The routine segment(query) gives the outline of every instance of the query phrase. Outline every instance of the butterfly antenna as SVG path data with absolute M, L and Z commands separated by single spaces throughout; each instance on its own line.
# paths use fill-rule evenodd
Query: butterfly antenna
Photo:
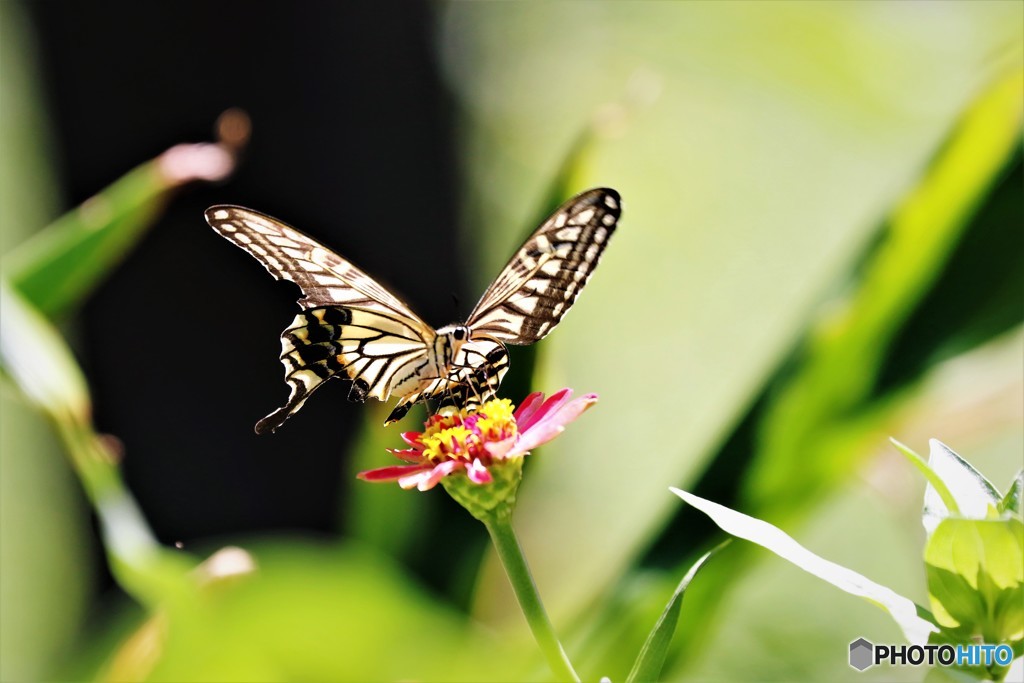
M 458 295 L 454 292 L 455 291 L 451 292 L 451 296 L 454 312 L 454 319 L 459 320 L 463 320 L 462 316 L 461 311 L 460 301 Z

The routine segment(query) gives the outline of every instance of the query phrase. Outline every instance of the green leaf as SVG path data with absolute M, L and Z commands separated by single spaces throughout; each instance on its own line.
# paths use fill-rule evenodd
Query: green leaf
M 952 629 L 966 637 L 981 636 L 986 643 L 1007 643 L 1020 640 L 1024 635 L 1024 524 L 1020 519 L 986 520 L 947 518 L 939 523 L 929 539 L 925 551 L 929 593 L 936 620 L 946 629 Z
M 91 404 L 85 380 L 70 350 L 57 330 L 4 280 L 0 280 L 0 309 L 3 313 L 3 323 L 0 327 L 0 367 L 8 380 L 12 381 L 30 402 L 51 416 L 62 417 L 81 423 L 89 419 Z
M 855 572 L 818 556 L 806 549 L 784 532 L 771 524 L 743 514 L 679 489 L 671 488 L 674 493 L 691 505 L 705 513 L 721 528 L 732 535 L 760 545 L 808 572 L 846 592 L 866 599 L 889 613 L 911 643 L 920 644 L 927 642 L 929 634 L 937 630 L 933 623 L 918 614 L 926 612 L 911 601 L 888 588 L 878 584 Z
M 925 490 L 922 522 L 930 535 L 942 520 L 953 516 L 979 520 L 989 518 L 998 508 L 1001 496 L 996 488 L 979 472 L 969 463 L 940 441 L 931 438 L 930 443 L 929 467 L 944 483 L 956 504 L 956 509 L 951 509 L 943 502 L 942 495 L 929 483 Z
M 921 456 L 904 444 L 890 437 L 890 441 L 896 446 L 925 477 L 929 487 L 933 489 L 948 510 L 950 514 L 959 515 L 959 510 L 956 500 L 943 480 L 929 465 Z
M 1020 470 L 1009 487 L 1006 494 L 1000 502 L 998 508 L 1000 513 L 1009 513 L 1020 517 L 1022 513 L 1022 498 L 1024 498 L 1024 470 Z
M 7 254 L 2 263 L 5 275 L 16 289 L 35 307 L 48 316 L 59 315 L 81 302 L 110 270 L 118 264 L 162 211 L 172 190 L 194 180 L 220 180 L 233 170 L 234 158 L 231 149 L 219 144 L 187 144 L 171 148 L 155 159 L 141 165 Z
M 627 678 L 627 683 L 659 680 L 669 646 L 675 631 L 681 609 L 683 594 L 692 580 L 710 557 L 718 552 L 728 544 L 728 540 L 704 554 L 694 563 L 681 580 L 641 649 Z

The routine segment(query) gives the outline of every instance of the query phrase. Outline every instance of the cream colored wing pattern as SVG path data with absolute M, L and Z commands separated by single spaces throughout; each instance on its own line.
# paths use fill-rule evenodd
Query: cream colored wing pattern
M 482 297 L 466 323 L 474 337 L 490 337 L 506 343 L 521 345 L 533 343 L 543 338 L 555 328 L 571 307 L 588 281 L 617 225 L 621 212 L 621 200 L 617 191 L 607 188 L 595 188 L 582 193 L 567 201 L 531 235 L 508 263 Z

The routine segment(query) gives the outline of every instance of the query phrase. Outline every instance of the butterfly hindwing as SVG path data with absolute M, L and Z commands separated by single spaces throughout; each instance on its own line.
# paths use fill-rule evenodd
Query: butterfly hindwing
M 289 399 L 284 406 L 258 422 L 255 430 L 259 433 L 273 431 L 302 406 L 306 399 L 326 381 L 336 376 L 351 379 L 348 400 L 363 402 L 369 397 L 384 401 L 390 397 L 391 390 L 405 378 L 421 369 L 427 361 L 426 346 L 411 327 L 401 319 L 366 310 L 335 307 L 321 307 L 300 312 L 281 336 L 282 352 L 280 357 L 285 369 L 285 380 L 290 389 Z
M 477 304 L 467 323 L 475 335 L 485 335 L 507 343 L 523 345 L 537 342 L 552 331 L 573 304 L 589 278 L 616 227 L 621 211 L 621 201 L 617 191 L 606 188 L 597 188 L 582 193 L 566 202 L 530 236 L 505 267 Z

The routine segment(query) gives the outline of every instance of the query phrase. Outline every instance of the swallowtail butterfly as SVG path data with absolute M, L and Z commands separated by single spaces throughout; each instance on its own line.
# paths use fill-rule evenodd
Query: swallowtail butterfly
M 619 194 L 610 188 L 589 189 L 566 202 L 527 239 L 480 299 L 466 322 L 434 329 L 421 320 L 405 303 L 342 257 L 287 224 L 250 209 L 227 205 L 211 206 L 204 215 L 216 232 L 254 257 L 276 278 L 293 281 L 305 295 L 297 301 L 303 309 L 283 332 L 281 357 L 290 394 L 286 404 L 256 423 L 256 433 L 274 432 L 323 382 L 336 376 L 350 379 L 349 400 L 364 402 L 368 396 L 384 401 L 396 395 L 398 402 L 385 424 L 401 419 L 418 400 L 439 399 L 459 405 L 474 405 L 493 396 L 509 365 L 505 344 L 526 345 L 542 339 L 560 322 L 587 282 L 617 224 L 622 209 Z

